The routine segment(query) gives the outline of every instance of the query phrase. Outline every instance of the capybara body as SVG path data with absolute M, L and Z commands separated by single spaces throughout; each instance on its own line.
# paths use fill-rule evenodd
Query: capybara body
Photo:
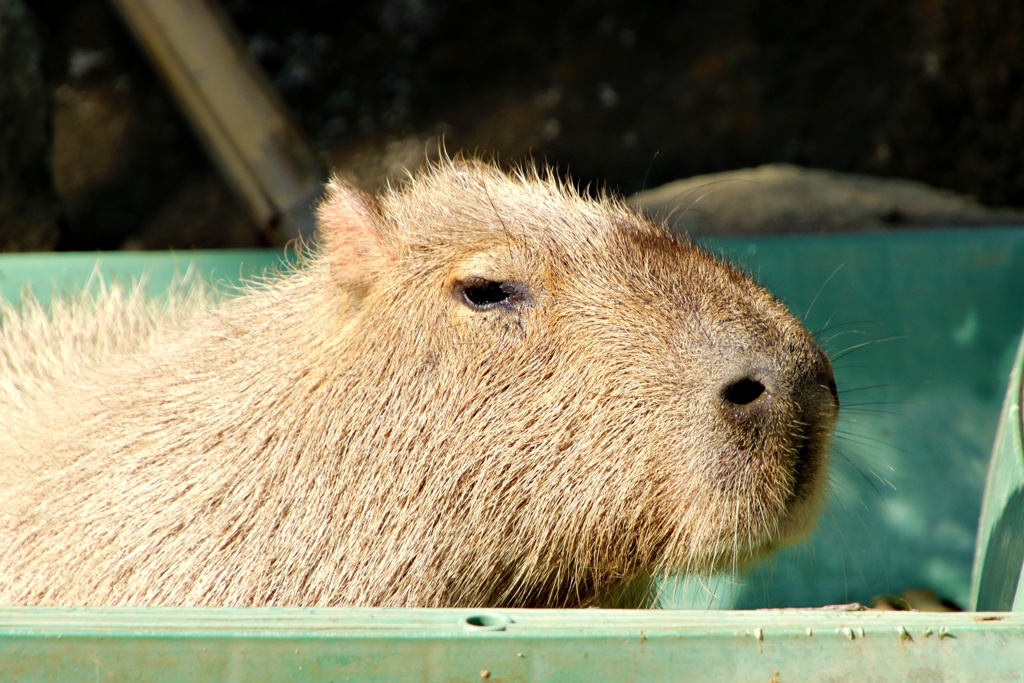
M 822 493 L 828 442 L 839 409 L 829 361 L 803 326 L 750 278 L 610 199 L 590 200 L 546 174 L 529 169 L 507 175 L 480 161 L 445 161 L 376 199 L 334 181 L 320 209 L 320 240 L 298 268 L 271 277 L 223 303 L 205 304 L 193 296 L 162 312 L 132 293 L 115 290 L 83 304 L 4 314 L 0 367 L 0 604 L 431 606 L 568 606 L 645 603 L 649 579 L 664 571 L 705 572 L 734 568 L 807 531 Z

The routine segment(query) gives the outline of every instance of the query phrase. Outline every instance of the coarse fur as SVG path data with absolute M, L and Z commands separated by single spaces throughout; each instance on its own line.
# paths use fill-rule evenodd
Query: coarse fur
M 530 166 L 508 175 L 481 161 L 444 161 L 375 199 L 334 180 L 320 209 L 320 241 L 298 266 L 215 306 L 195 301 L 161 312 L 130 292 L 115 289 L 76 306 L 3 312 L 0 370 L 0 603 L 85 605 L 582 606 L 649 598 L 626 590 L 662 572 L 731 569 L 807 532 L 822 494 L 828 445 L 838 408 L 829 361 L 803 326 L 748 276 L 642 218 L 616 199 L 586 199 L 564 183 Z

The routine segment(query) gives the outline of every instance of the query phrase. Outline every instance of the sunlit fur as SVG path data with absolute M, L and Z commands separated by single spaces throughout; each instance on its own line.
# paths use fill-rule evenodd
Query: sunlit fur
M 649 578 L 666 569 L 703 572 L 738 566 L 809 529 L 825 482 L 825 457 L 837 410 L 828 360 L 802 326 L 752 279 L 636 215 L 617 200 L 584 198 L 564 183 L 529 167 L 509 176 L 477 161 L 445 161 L 374 200 L 335 180 L 320 211 L 322 236 L 303 264 L 216 306 L 181 294 L 167 311 L 131 291 L 103 287 L 82 302 L 3 313 L 0 357 L 0 604 L 570 606 L 647 602 Z M 528 294 L 518 305 L 476 311 L 459 296 L 460 284 L 475 279 L 519 283 Z M 722 386 L 753 373 L 771 385 L 756 416 L 725 405 Z

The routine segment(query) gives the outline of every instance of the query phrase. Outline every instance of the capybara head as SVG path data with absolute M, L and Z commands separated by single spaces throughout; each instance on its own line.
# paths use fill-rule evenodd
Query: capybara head
M 547 174 L 529 169 L 510 175 L 477 161 L 446 161 L 375 199 L 334 180 L 320 208 L 320 243 L 303 267 L 181 325 L 154 332 L 128 362 L 100 363 L 82 374 L 79 388 L 112 395 L 86 417 L 104 437 L 69 456 L 81 465 L 72 483 L 124 511 L 101 538 L 135 548 L 114 553 L 93 571 L 121 572 L 121 587 L 91 580 L 100 602 L 173 604 L 488 605 L 574 606 L 606 603 L 625 586 L 664 571 L 704 572 L 733 568 L 807 532 L 826 482 L 827 449 L 839 406 L 830 363 L 813 338 L 786 308 L 745 274 L 633 212 L 617 199 L 588 199 Z M 32 522 L 12 535 L 38 566 L 59 556 L 29 547 L 48 521 L 41 501 L 54 490 L 52 483 L 17 495 L 32 499 Z M 27 586 L 14 601 L 89 601 L 83 590 L 44 593 Z M 88 496 L 69 493 L 61 502 L 61 524 L 72 527 Z M 95 494 L 115 469 L 122 492 Z M 171 550 L 137 551 L 155 535 Z

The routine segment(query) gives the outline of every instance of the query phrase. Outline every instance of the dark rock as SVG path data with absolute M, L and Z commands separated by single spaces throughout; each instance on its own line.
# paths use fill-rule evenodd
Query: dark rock
M 21 0 L 0 0 L 0 251 L 43 250 L 52 248 L 58 237 L 59 204 L 53 185 L 51 166 L 52 146 L 49 95 L 43 72 L 43 52 L 38 33 L 27 8 Z

